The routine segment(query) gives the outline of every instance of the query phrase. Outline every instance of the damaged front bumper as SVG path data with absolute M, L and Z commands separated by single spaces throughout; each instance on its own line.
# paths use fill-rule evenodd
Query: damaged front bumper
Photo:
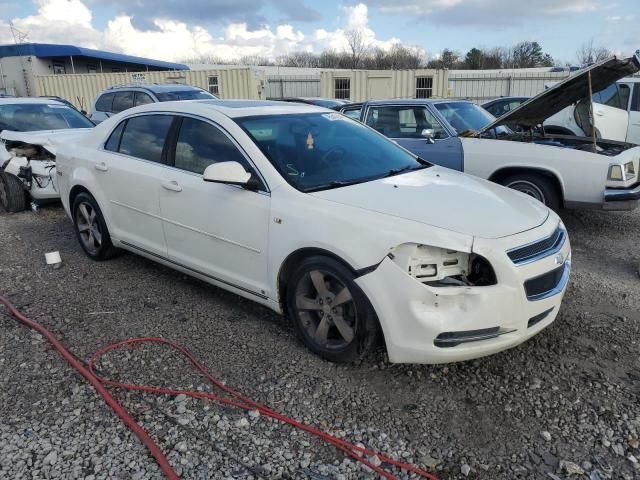
M 515 247 L 526 245 L 552 235 L 558 224 L 557 216 L 540 227 L 524 233 L 501 239 L 475 239 L 473 251 L 487 259 L 496 271 L 497 284 L 488 286 L 460 286 L 434 287 L 423 283 L 412 277 L 390 258 L 385 258 L 375 270 L 355 280 L 367 295 L 377 313 L 384 335 L 390 361 L 401 363 L 445 363 L 473 359 L 502 351 L 522 343 L 552 323 L 557 315 L 568 282 L 571 263 L 569 238 L 565 236 L 562 246 L 546 256 L 525 264 L 515 264 L 506 253 Z

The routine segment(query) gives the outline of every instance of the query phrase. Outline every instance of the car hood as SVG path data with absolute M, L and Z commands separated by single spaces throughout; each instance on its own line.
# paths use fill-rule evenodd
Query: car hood
M 624 59 L 619 59 L 615 57 L 599 62 L 581 70 L 564 80 L 552 86 L 519 106 L 482 129 L 479 134 L 493 129 L 499 126 L 521 126 L 527 129 L 543 123 L 547 119 L 569 106 L 584 98 L 589 98 L 589 76 L 591 76 L 592 92 L 596 92 L 605 88 L 620 79 L 634 74 L 640 70 L 640 50 L 634 56 Z
M 523 194 L 475 177 L 441 167 L 431 167 L 426 169 L 360 184 L 311 193 L 314 197 L 420 223 L 475 237 L 490 238 L 500 238 L 535 228 L 545 222 L 549 214 L 548 208 Z

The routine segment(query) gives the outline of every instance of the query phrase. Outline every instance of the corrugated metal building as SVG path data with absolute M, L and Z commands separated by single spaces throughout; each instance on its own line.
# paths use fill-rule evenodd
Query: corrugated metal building
M 230 99 L 265 99 L 265 82 L 258 79 L 254 71 L 250 68 L 235 68 L 237 69 L 169 71 L 126 73 L 81 74 L 69 75 L 46 75 L 36 77 L 37 96 L 59 96 L 67 99 L 81 109 L 88 110 L 100 92 L 105 89 L 114 85 L 133 83 L 168 83 L 172 82 L 196 86 L 207 90 L 221 98 Z
M 321 97 L 347 99 L 353 101 L 363 101 L 371 99 L 412 98 L 446 97 L 448 89 L 448 70 L 421 69 L 417 70 L 336 70 L 322 71 L 320 83 Z
M 558 82 L 569 76 L 570 72 L 550 72 L 548 68 L 543 69 L 518 69 L 483 71 L 450 71 L 448 76 L 449 88 L 448 96 L 458 98 L 468 98 L 480 103 L 494 98 L 506 96 L 534 96 L 543 91 L 547 85 Z
M 0 45 L 0 92 L 20 96 L 34 96 L 36 93 L 34 84 L 36 76 L 52 74 L 56 75 L 90 73 L 123 72 L 142 72 L 158 70 L 188 70 L 186 65 L 98 50 L 90 49 L 69 45 L 30 43 Z

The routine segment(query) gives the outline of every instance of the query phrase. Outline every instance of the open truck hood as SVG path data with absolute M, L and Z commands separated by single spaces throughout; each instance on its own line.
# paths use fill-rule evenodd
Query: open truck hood
M 542 92 L 482 129 L 478 134 L 488 131 L 500 126 L 511 126 L 516 125 L 529 129 L 543 123 L 547 119 L 569 106 L 584 98 L 589 98 L 589 73 L 591 74 L 592 92 L 596 92 L 605 88 L 620 79 L 632 75 L 640 70 L 640 49 L 633 56 L 625 59 L 619 59 L 615 57 L 596 63 L 579 71 L 573 75 Z

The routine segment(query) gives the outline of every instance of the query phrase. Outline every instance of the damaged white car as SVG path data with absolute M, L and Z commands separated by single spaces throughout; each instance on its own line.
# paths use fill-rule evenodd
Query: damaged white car
M 23 210 L 30 203 L 37 204 L 59 199 L 56 183 L 55 145 L 47 139 L 54 130 L 60 143 L 62 136 L 72 137 L 79 129 L 91 128 L 95 125 L 78 111 L 60 101 L 37 98 L 2 98 L 0 102 L 0 128 L 3 142 L 0 146 L 0 206 L 11 213 Z M 32 143 L 38 138 L 37 143 L 25 144 L 22 137 L 28 131 L 28 137 Z
M 381 333 L 391 362 L 434 363 L 459 361 L 484 356 L 516 346 L 542 330 L 556 319 L 570 274 L 571 252 L 566 230 L 556 214 L 530 197 L 475 177 L 429 164 L 359 122 L 323 108 L 271 102 L 233 101 L 197 101 L 146 105 L 122 112 L 71 142 L 57 145 L 58 183 L 63 205 L 73 221 L 78 241 L 88 256 L 99 261 L 109 258 L 120 247 L 265 305 L 279 313 L 287 313 L 302 341 L 314 352 L 331 361 L 352 361 L 368 353 Z

